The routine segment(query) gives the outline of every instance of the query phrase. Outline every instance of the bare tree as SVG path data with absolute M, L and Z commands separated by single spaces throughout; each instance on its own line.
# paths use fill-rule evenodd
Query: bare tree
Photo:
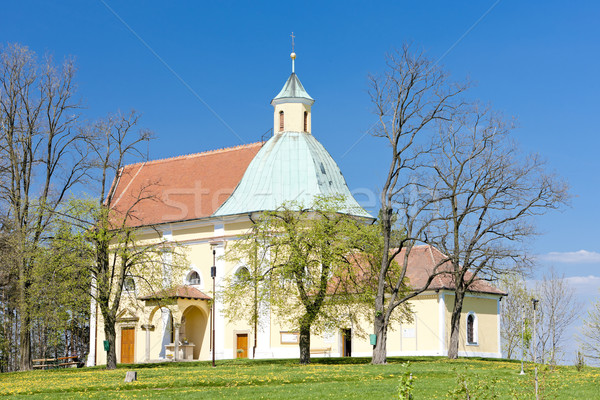
M 433 221 L 428 228 L 429 241 L 449 257 L 455 289 L 455 299 L 451 315 L 450 339 L 448 356 L 456 359 L 458 355 L 460 320 L 465 294 L 471 285 L 478 280 L 492 280 L 509 270 L 521 269 L 529 266 L 525 244 L 536 232 L 533 225 L 534 217 L 560 207 L 568 200 L 567 185 L 552 175 L 545 172 L 545 163 L 536 155 L 525 155 L 520 152 L 509 135 L 511 128 L 500 118 L 489 110 L 474 106 L 471 110 L 456 114 L 452 120 L 441 121 L 428 162 L 429 175 L 424 179 L 437 203 Z
M 456 98 L 466 89 L 466 85 L 451 83 L 443 70 L 421 52 L 414 51 L 406 43 L 402 48 L 386 56 L 387 68 L 382 76 L 371 76 L 369 94 L 379 121 L 372 134 L 387 140 L 390 163 L 380 196 L 381 206 L 380 216 L 383 241 L 383 248 L 377 274 L 377 292 L 375 298 L 374 321 L 374 333 L 378 336 L 371 361 L 375 364 L 386 363 L 387 332 L 392 314 L 396 308 L 425 290 L 437 272 L 437 267 L 430 271 L 431 276 L 425 287 L 405 291 L 406 268 L 410 250 L 415 242 L 423 239 L 428 220 L 426 213 L 433 199 L 429 196 L 413 196 L 419 191 L 418 183 L 410 176 L 420 169 L 422 155 L 428 151 L 423 146 L 425 133 L 438 121 L 450 119 L 463 106 Z M 393 261 L 404 247 L 406 250 L 401 272 L 395 275 L 394 283 L 387 284 Z M 393 243 L 394 223 L 400 224 L 405 232 L 404 238 Z
M 30 309 L 32 298 L 29 294 L 31 283 L 31 272 L 37 251 L 44 241 L 44 233 L 54 217 L 55 212 L 71 189 L 83 178 L 86 172 L 85 154 L 80 133 L 76 128 L 78 102 L 74 99 L 75 91 L 73 80 L 75 70 L 72 60 L 67 60 L 60 66 L 56 66 L 49 55 L 39 62 L 34 53 L 25 47 L 14 44 L 0 49 L 0 160 L 0 171 L 2 175 L 0 182 L 0 196 L 4 203 L 16 242 L 14 250 L 18 256 L 15 262 L 18 282 L 16 293 L 16 300 L 19 328 L 18 342 L 20 358 L 20 370 L 31 369 L 31 322 Z
M 521 357 L 521 350 L 523 343 L 522 330 L 524 325 L 523 318 L 523 314 L 526 313 L 527 321 L 533 321 L 530 304 L 533 293 L 526 286 L 524 279 L 519 274 L 505 274 L 500 277 L 499 284 L 500 288 L 506 292 L 507 296 L 502 299 L 501 304 L 501 322 L 500 326 L 501 332 L 502 348 L 504 356 L 509 359 Z M 527 322 L 527 326 L 531 325 Z
M 578 338 L 584 354 L 587 357 L 599 362 L 600 360 L 600 300 L 596 301 L 588 312 L 585 318 Z
M 87 243 L 87 259 L 91 261 L 86 267 L 91 274 L 92 282 L 90 295 L 94 298 L 103 317 L 105 338 L 110 343 L 107 358 L 107 369 L 116 369 L 116 321 L 122 302 L 125 281 L 130 278 L 135 279 L 141 292 L 157 293 L 159 289 L 167 289 L 168 275 L 176 272 L 172 266 L 183 265 L 184 259 L 176 244 L 164 242 L 156 230 L 152 239 L 140 239 L 136 213 L 145 203 L 159 201 L 158 181 L 144 181 L 127 191 L 118 192 L 119 180 L 124 179 L 125 163 L 132 158 L 141 157 L 140 145 L 151 138 L 150 132 L 143 130 L 135 131 L 140 115 L 133 111 L 127 114 L 116 114 L 91 126 L 87 136 L 94 162 L 91 176 L 98 182 L 95 200 L 78 199 L 72 202 L 64 214 L 77 230 L 78 237 Z M 118 203 L 121 196 L 127 197 Z M 153 226 L 147 227 L 153 232 Z
M 535 353 L 540 361 L 544 363 L 548 362 L 554 366 L 559 358 L 560 359 L 566 331 L 571 324 L 576 320 L 579 314 L 580 305 L 576 300 L 574 290 L 563 276 L 558 276 L 554 270 L 555 269 L 551 269 L 536 286 L 534 290 L 534 295 L 539 301 L 539 309 L 536 316 L 537 322 L 537 338 L 536 343 L 538 348 Z

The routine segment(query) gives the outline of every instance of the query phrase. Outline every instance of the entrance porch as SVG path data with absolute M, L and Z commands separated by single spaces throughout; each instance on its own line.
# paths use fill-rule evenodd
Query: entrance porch
M 148 316 L 146 323 L 140 327 L 145 331 L 145 341 L 144 356 L 141 362 L 172 361 L 190 361 L 210 358 L 210 336 L 209 331 L 210 311 L 210 297 L 194 287 L 188 286 L 179 286 L 178 288 L 139 298 L 145 302 L 144 314 Z

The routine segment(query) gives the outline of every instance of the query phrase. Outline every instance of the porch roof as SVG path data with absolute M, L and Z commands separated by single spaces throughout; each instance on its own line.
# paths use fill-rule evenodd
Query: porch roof
M 188 299 L 207 300 L 211 300 L 212 298 L 198 289 L 191 286 L 185 285 L 175 287 L 161 290 L 148 295 L 139 297 L 140 300 L 149 300 L 171 298 L 183 298 Z

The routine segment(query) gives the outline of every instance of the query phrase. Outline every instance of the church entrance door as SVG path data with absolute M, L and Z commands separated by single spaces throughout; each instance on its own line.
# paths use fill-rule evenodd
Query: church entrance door
M 248 358 L 248 334 L 238 334 L 236 335 L 237 347 L 237 354 L 236 358 Z
M 134 335 L 135 331 L 134 328 L 123 328 L 121 332 L 121 363 L 125 364 L 134 362 Z

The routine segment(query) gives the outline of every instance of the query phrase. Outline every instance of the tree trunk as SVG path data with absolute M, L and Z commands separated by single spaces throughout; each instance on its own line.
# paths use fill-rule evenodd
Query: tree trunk
M 300 354 L 300 364 L 305 365 L 310 363 L 310 325 L 302 324 L 300 328 L 299 344 Z
M 110 323 L 105 320 L 104 328 L 105 334 L 105 340 L 109 341 L 109 350 L 107 353 L 107 361 L 106 368 L 110 370 L 111 369 L 116 369 L 117 362 L 116 359 L 116 336 L 114 323 Z
M 453 359 L 458 359 L 458 352 L 460 333 L 460 328 L 461 314 L 463 306 L 464 296 L 464 292 L 460 291 L 455 291 L 455 300 L 452 313 L 451 320 L 451 324 L 450 331 L 451 329 L 450 341 L 448 351 L 448 358 Z
M 372 364 L 387 364 L 387 332 L 388 324 L 385 319 L 385 317 L 382 313 L 382 315 L 376 316 L 374 322 L 374 333 L 377 335 L 376 344 L 373 349 Z
M 19 331 L 19 351 L 20 355 L 19 364 L 19 369 L 22 371 L 31 370 L 31 341 L 30 328 L 31 320 L 29 312 L 27 293 L 28 288 L 27 277 L 25 271 L 25 265 L 21 265 L 21 269 L 19 272 L 19 309 L 20 324 Z
M 30 318 L 28 312 L 26 311 L 22 312 L 19 336 L 19 344 L 20 362 L 19 369 L 22 371 L 31 370 L 31 338 L 29 328 L 30 322 Z

